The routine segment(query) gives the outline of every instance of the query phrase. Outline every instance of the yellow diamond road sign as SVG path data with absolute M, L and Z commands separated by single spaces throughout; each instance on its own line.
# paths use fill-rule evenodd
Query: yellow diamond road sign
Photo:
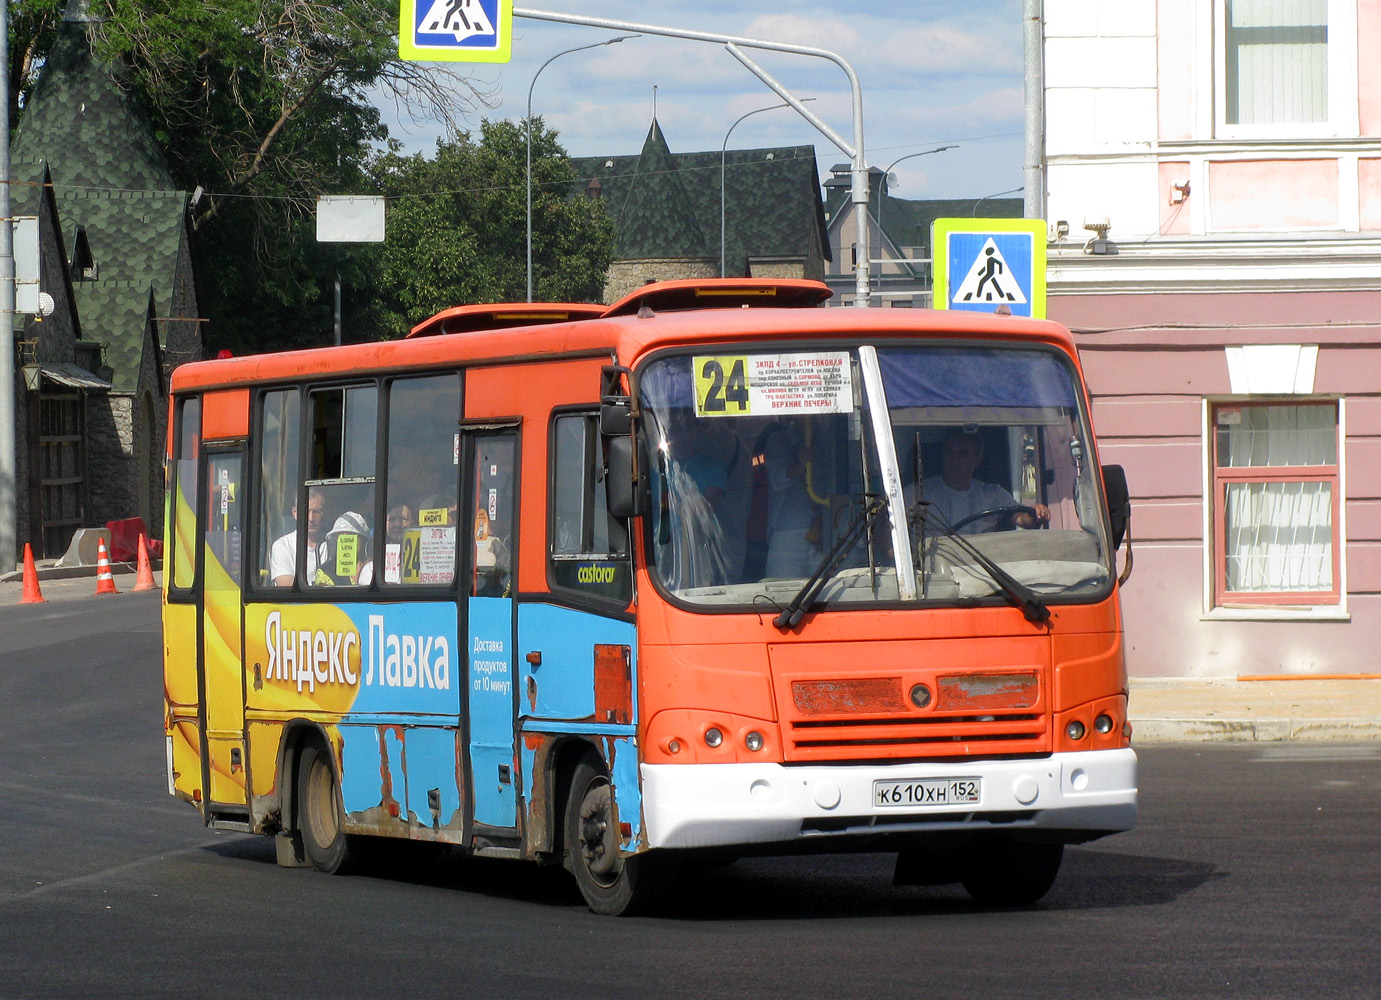
M 399 50 L 401 58 L 418 61 L 509 62 L 511 55 L 512 0 L 401 0 Z

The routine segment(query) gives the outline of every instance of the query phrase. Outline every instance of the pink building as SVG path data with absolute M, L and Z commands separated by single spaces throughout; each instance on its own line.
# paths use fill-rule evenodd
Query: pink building
M 1134 676 L 1225 676 L 1280 673 L 1370 673 L 1381 642 L 1381 65 L 1381 0 L 1044 0 L 1044 107 L 1049 315 L 1075 330 L 1091 387 L 1103 461 L 1124 464 L 1134 496 L 1135 572 L 1124 592 L 1129 666 Z

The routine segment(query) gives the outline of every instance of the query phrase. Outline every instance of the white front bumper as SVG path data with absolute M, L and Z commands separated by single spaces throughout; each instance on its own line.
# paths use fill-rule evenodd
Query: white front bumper
M 1133 827 L 1137 812 L 1136 754 L 1130 749 L 1058 754 L 1043 759 L 911 763 L 891 765 L 786 766 L 778 764 L 641 765 L 643 811 L 649 848 L 691 848 L 897 833 L 993 828 L 1115 832 Z M 880 779 L 969 778 L 982 778 L 981 800 L 977 805 L 926 807 L 880 807 L 873 805 L 873 782 Z

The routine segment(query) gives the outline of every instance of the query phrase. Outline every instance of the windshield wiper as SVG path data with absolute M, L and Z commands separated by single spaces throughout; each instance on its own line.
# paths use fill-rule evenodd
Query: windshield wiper
M 1040 626 L 1047 624 L 1051 616 L 1049 609 L 1032 590 L 1012 576 L 999 565 L 984 554 L 966 538 L 953 530 L 937 508 L 921 513 L 922 523 L 927 516 L 933 517 L 944 536 L 951 539 L 967 554 L 989 574 L 1015 606 L 1019 608 L 1028 622 Z M 919 501 L 915 507 L 930 507 L 927 501 Z M 921 534 L 924 539 L 924 523 Z
M 869 495 L 865 497 L 864 505 L 800 590 L 773 620 L 773 625 L 779 629 L 788 630 L 794 628 L 801 620 L 825 584 L 834 574 L 847 551 L 862 533 L 877 514 L 886 509 L 886 501 L 878 496 Z

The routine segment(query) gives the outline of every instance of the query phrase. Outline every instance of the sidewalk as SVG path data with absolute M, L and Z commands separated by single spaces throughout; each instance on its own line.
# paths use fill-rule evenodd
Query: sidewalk
M 1381 679 L 1308 679 L 1291 676 L 1266 680 L 1167 678 L 1133 679 L 1130 684 L 1130 717 L 1133 727 L 1133 746 L 1169 742 L 1324 740 L 1381 740 Z
M 55 567 L 52 560 L 40 560 L 35 565 L 41 592 L 46 601 L 54 601 L 95 596 L 97 567 L 90 566 Z M 20 604 L 23 594 L 23 570 L 19 569 L 0 575 L 0 606 Z M 118 590 L 123 593 L 133 591 L 137 577 L 137 565 L 132 562 L 111 563 L 112 576 Z M 155 582 L 160 586 L 162 582 L 161 562 L 155 560 L 152 565 Z
M 1381 679 L 1298 678 L 1290 677 L 1241 681 L 1234 678 L 1135 678 L 1130 681 L 1130 717 L 1133 727 L 1133 746 L 1181 742 L 1235 741 L 1239 742 L 1381 740 Z M 95 593 L 95 567 L 54 568 L 49 561 L 37 566 L 42 595 L 49 601 L 92 597 Z M 19 604 L 22 596 L 22 571 L 0 575 L 0 606 Z M 136 580 L 134 563 L 111 564 L 118 593 L 102 599 L 114 600 L 132 591 Z M 155 564 L 154 578 L 161 586 L 162 570 Z

